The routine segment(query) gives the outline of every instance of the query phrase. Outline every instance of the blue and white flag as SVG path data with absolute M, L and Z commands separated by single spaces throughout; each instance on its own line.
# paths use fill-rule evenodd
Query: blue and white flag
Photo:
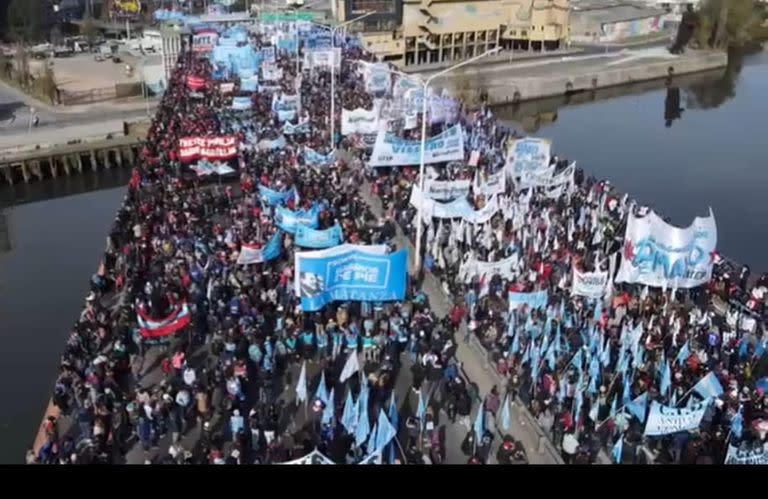
M 397 433 L 396 428 L 391 423 L 382 408 L 380 410 L 378 420 L 376 424 L 377 429 L 374 447 L 375 451 L 382 451 L 391 440 L 396 437 Z
M 707 399 L 701 403 L 695 405 L 691 408 L 679 408 L 663 406 L 656 401 L 652 402 L 644 433 L 647 436 L 661 436 L 686 431 L 698 429 L 703 418 L 712 399 Z
M 321 373 L 321 377 L 317 387 L 315 395 L 315 399 L 321 400 L 324 404 L 328 405 L 329 396 L 326 385 L 324 370 Z
M 623 452 L 623 435 L 620 435 L 618 440 L 614 446 L 612 452 L 612 456 L 615 464 L 621 464 Z
M 311 131 L 311 127 L 310 122 L 306 121 L 294 125 L 286 121 L 283 126 L 283 135 L 300 135 L 309 133 Z
M 480 442 L 484 434 L 485 430 L 485 425 L 484 416 L 485 418 L 484 408 L 482 402 L 481 402 L 478 407 L 475 420 L 473 425 L 473 429 L 475 436 L 476 442 Z
M 399 427 L 399 416 L 396 403 L 395 394 L 393 390 L 391 398 L 388 414 L 389 419 L 395 431 L 395 438 L 397 435 L 397 431 Z M 397 457 L 397 441 L 392 441 L 389 445 L 389 464 L 394 464 Z
M 420 421 L 423 428 L 425 421 L 426 410 L 426 406 L 424 398 L 421 392 L 419 392 L 419 398 L 417 410 L 415 415 Z
M 368 401 L 369 391 L 366 380 L 364 383 L 357 401 L 357 407 L 358 419 L 355 431 L 355 442 L 358 447 L 364 443 L 368 437 L 370 432 L 370 424 L 368 414 Z
M 238 97 L 234 97 L 232 101 L 231 109 L 238 111 L 249 110 L 252 108 L 252 102 L 250 97 L 245 96 L 245 97 L 242 96 Z
M 671 372 L 669 362 L 665 360 L 664 365 L 664 370 L 661 379 L 660 390 L 662 395 L 666 395 L 671 385 Z
M 327 248 L 339 245 L 343 242 L 343 233 L 340 225 L 336 224 L 332 227 L 324 230 L 318 230 L 302 225 L 298 226 L 295 234 L 296 238 L 296 244 L 301 247 L 319 249 Z
M 677 365 L 682 364 L 691 356 L 691 352 L 688 340 L 680 350 L 675 361 Z
M 301 225 L 312 228 L 316 228 L 319 224 L 319 205 L 314 205 L 311 209 L 307 210 L 303 209 L 297 211 L 293 211 L 282 206 L 277 206 L 275 213 L 275 221 L 276 225 L 287 232 L 294 234 Z
M 358 405 L 353 400 L 352 394 L 351 390 L 348 390 L 347 396 L 344 407 L 341 422 L 345 429 L 350 435 L 354 435 L 356 430 L 359 417 L 358 414 Z
M 710 372 L 693 387 L 693 390 L 705 399 L 722 395 L 723 391 L 722 385 L 714 373 L 715 372 Z
M 354 250 L 328 256 L 318 256 L 310 252 L 297 252 L 295 269 L 298 277 L 297 292 L 301 299 L 302 311 L 316 311 L 333 301 L 359 301 L 370 302 L 403 300 L 405 296 L 407 277 L 407 250 L 401 250 L 390 254 L 380 255 Z
M 647 404 L 648 402 L 648 394 L 649 393 L 645 392 L 626 404 L 625 408 L 634 416 L 641 422 L 641 424 L 645 422 Z
M 549 167 L 550 155 L 551 141 L 544 139 L 529 137 L 522 139 L 518 139 L 513 142 L 507 153 L 506 168 L 509 175 L 518 177 L 526 173 L 541 171 Z
M 731 422 L 731 431 L 734 437 L 738 440 L 742 438 L 743 430 L 743 408 L 744 407 L 740 406 L 738 412 L 734 417 Z
M 328 397 L 328 401 L 325 406 L 322 416 L 321 422 L 324 424 L 331 424 L 334 416 L 335 410 L 335 404 L 334 400 L 335 396 L 334 388 L 332 388 Z
M 503 404 L 503 407 L 501 415 L 501 425 L 504 430 L 508 432 L 510 430 L 511 426 L 510 401 L 508 400 L 508 396 L 505 396 Z

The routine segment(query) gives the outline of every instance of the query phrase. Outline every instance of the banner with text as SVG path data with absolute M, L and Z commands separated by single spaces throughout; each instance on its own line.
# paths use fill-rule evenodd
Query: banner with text
M 459 198 L 465 197 L 469 194 L 470 188 L 470 180 L 441 181 L 431 180 L 425 180 L 425 193 L 428 198 L 439 201 L 447 201 Z
M 336 224 L 332 227 L 324 230 L 318 230 L 303 226 L 298 226 L 296 232 L 296 244 L 301 247 L 323 249 L 339 245 L 343 242 L 343 233 L 340 225 Z
M 317 228 L 319 224 L 319 207 L 316 205 L 309 210 L 303 209 L 297 211 L 293 211 L 282 206 L 277 206 L 275 213 L 275 223 L 279 228 L 294 235 L 299 226 L 306 226 L 312 228 Z
M 647 286 L 676 288 L 691 288 L 710 282 L 717 241 L 717 230 L 714 216 L 710 208 L 710 215 L 706 217 L 696 217 L 688 228 L 677 228 L 666 223 L 652 211 L 642 218 L 630 213 L 626 228 L 622 260 L 615 282 L 639 283 Z
M 549 166 L 551 143 L 548 139 L 530 138 L 517 139 L 512 142 L 507 151 L 506 168 L 509 175 L 518 177 L 527 172 L 539 171 L 545 169 Z
M 304 252 L 297 253 L 296 272 L 299 277 L 299 294 L 303 311 L 316 311 L 333 301 L 362 301 L 371 302 L 403 300 L 405 296 L 407 277 L 407 250 L 401 250 L 391 254 L 381 255 L 355 251 L 348 252 L 329 257 L 318 256 Z
M 421 141 L 416 140 L 412 141 L 399 138 L 382 130 L 379 130 L 370 160 L 369 165 L 373 167 L 415 165 L 420 164 Z M 425 164 L 453 161 L 460 161 L 464 159 L 464 134 L 460 125 L 455 125 L 438 135 L 427 140 L 425 148 Z
M 535 292 L 509 292 L 509 309 L 514 310 L 521 306 L 525 305 L 532 309 L 539 309 L 547 307 L 548 299 L 548 294 L 547 289 Z
M 644 435 L 649 436 L 660 436 L 672 434 L 684 431 L 689 431 L 698 429 L 710 403 L 712 399 L 709 399 L 685 408 L 680 408 L 665 406 L 656 401 L 652 402 L 645 429 Z
M 193 161 L 198 159 L 217 160 L 227 160 L 236 157 L 238 153 L 238 139 L 234 136 L 222 136 L 218 137 L 188 137 L 179 139 L 179 157 L 181 161 L 186 162 Z
M 608 271 L 600 272 L 580 272 L 574 268 L 573 272 L 572 295 L 582 296 L 595 299 L 600 298 L 605 294 L 607 287 L 609 276 Z
M 360 108 L 353 110 L 342 109 L 341 120 L 341 133 L 345 136 L 358 133 L 361 134 L 375 134 L 378 130 L 378 117 L 375 109 L 370 111 Z

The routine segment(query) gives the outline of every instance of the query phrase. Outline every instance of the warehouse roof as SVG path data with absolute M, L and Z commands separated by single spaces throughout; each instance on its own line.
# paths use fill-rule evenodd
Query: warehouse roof
M 646 6 L 642 4 L 617 0 L 582 0 L 571 4 L 572 9 L 571 14 L 577 17 L 587 17 L 595 22 L 602 23 L 613 23 L 657 16 L 666 14 L 665 10 Z

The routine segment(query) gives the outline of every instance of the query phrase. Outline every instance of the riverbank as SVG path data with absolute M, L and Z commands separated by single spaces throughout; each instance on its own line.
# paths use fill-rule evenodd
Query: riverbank
M 436 80 L 435 86 L 443 85 L 456 93 L 460 88 L 470 88 L 473 92 L 486 95 L 490 106 L 545 98 L 632 84 L 640 82 L 708 71 L 726 67 L 728 62 L 728 56 L 725 52 L 707 51 L 688 51 L 681 55 L 670 54 L 664 47 L 651 48 L 547 59 L 515 63 L 468 66 L 458 79 L 449 75 Z

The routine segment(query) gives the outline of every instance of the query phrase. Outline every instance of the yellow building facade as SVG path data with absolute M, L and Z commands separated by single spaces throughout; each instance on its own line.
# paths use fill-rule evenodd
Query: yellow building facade
M 443 64 L 467 59 L 499 46 L 506 49 L 543 51 L 556 49 L 565 46 L 569 41 L 569 0 L 491 0 L 469 1 L 434 0 L 395 0 L 387 7 L 385 15 L 390 22 L 384 27 L 380 16 L 368 16 L 377 20 L 375 25 L 365 24 L 362 37 L 366 49 L 394 63 L 405 66 Z M 356 0 L 336 0 L 339 7 L 337 11 L 346 13 L 348 19 L 355 9 L 345 8 L 347 3 Z M 392 29 L 400 13 L 399 26 Z

